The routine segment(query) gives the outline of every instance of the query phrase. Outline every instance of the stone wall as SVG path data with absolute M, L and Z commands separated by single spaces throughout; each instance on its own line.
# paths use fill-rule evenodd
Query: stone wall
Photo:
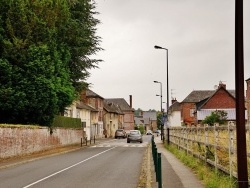
M 20 156 L 49 149 L 73 144 L 81 143 L 81 139 L 83 135 L 82 130 L 57 128 L 58 129 L 53 129 L 52 135 L 47 127 L 28 127 L 23 126 L 21 127 L 0 127 L 0 158 L 7 158 L 16 156 Z

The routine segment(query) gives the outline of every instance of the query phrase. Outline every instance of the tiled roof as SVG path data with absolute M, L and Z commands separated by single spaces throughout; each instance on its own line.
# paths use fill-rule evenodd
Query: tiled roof
M 157 120 L 157 117 L 156 112 L 153 112 L 143 111 L 143 118 L 150 118 L 152 120 Z
M 133 110 L 125 100 L 124 98 L 107 98 L 109 99 L 105 99 L 105 101 L 110 102 L 116 104 L 118 104 L 120 107 L 122 111 L 133 111 Z
M 188 103 L 189 102 L 196 103 L 201 101 L 207 98 L 208 98 L 213 95 L 216 91 L 217 90 L 195 90 L 191 92 L 182 102 L 182 103 L 184 102 Z
M 169 107 L 169 111 L 173 112 L 174 111 L 180 111 L 181 110 L 180 107 L 180 103 L 177 101 L 175 102 Z
M 218 90 L 195 90 L 191 92 L 182 102 L 182 103 L 186 102 L 184 103 L 196 103 L 204 101 L 204 100 L 209 98 Z M 227 90 L 231 95 L 235 98 L 235 90 Z
M 104 98 L 92 91 L 93 90 L 87 89 L 86 92 L 86 96 L 88 97 L 99 98 L 104 99 Z
M 104 109 L 108 112 L 112 113 L 123 114 L 123 113 L 119 105 L 115 103 L 105 100 L 104 101 Z
M 148 118 L 143 118 L 135 117 L 134 120 L 136 125 L 143 125 L 141 124 L 145 125 L 148 125 L 150 123 L 150 119 Z
M 98 112 L 98 110 L 90 106 L 83 103 L 84 102 L 78 102 L 80 103 L 76 103 L 76 108 L 81 109 L 86 109 L 91 111 Z

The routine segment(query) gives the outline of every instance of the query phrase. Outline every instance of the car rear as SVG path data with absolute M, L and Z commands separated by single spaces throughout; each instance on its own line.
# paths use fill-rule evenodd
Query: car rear
M 142 136 L 140 132 L 141 131 L 135 130 L 131 130 L 127 138 L 127 143 L 130 143 L 131 141 L 134 142 L 138 142 L 142 143 L 143 141 L 142 140 Z
M 117 130 L 116 130 L 115 134 L 115 138 L 126 138 L 126 133 L 123 129 L 119 129 Z

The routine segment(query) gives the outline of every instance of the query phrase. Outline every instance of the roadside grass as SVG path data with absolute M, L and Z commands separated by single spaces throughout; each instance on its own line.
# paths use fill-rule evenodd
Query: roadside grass
M 172 145 L 167 145 L 166 143 L 165 148 L 168 150 L 173 154 L 183 163 L 190 168 L 203 183 L 206 188 L 236 188 L 237 186 L 237 180 L 234 178 L 230 178 L 229 175 L 219 171 L 217 171 L 213 168 L 207 165 L 202 161 L 189 155 L 184 151 L 183 150 L 179 150 L 176 146 Z

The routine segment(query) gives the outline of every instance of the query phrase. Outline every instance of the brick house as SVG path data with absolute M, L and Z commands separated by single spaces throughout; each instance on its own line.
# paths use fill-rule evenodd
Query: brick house
M 205 117 L 210 115 L 212 111 L 218 110 L 222 110 L 227 112 L 228 114 L 228 120 L 235 120 L 235 90 L 228 90 L 226 89 L 226 85 L 221 82 L 220 81 L 218 88 L 214 90 L 195 90 L 190 93 L 180 104 L 181 114 L 181 120 L 183 125 L 195 125 L 201 122 Z

